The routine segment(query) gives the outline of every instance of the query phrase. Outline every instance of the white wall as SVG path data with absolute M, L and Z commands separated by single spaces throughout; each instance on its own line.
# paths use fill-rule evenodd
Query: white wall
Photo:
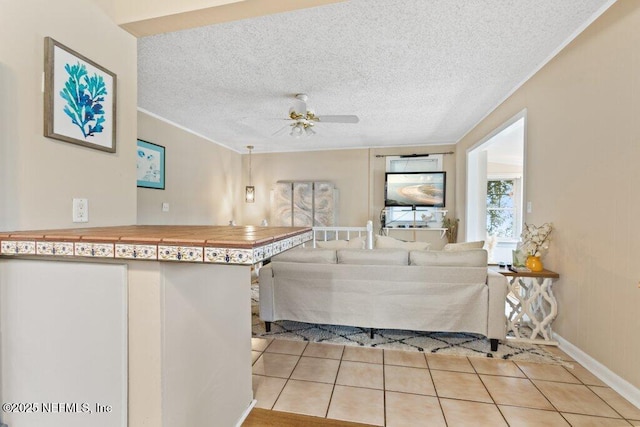
M 1 411 L 0 420 L 10 426 L 21 427 L 56 426 L 72 427 L 77 426 L 109 427 L 126 425 L 127 415 L 127 315 L 126 266 L 121 265 L 57 262 L 34 260 L 3 260 L 0 264 L 0 323 L 2 327 L 0 399 L 3 403 L 36 402 L 36 409 L 32 413 Z M 76 403 L 75 411 L 53 406 L 42 408 L 41 403 Z M 96 413 L 96 404 L 112 407 L 103 413 Z
M 72 227 L 71 215 L 72 197 L 89 198 L 90 223 L 82 226 L 133 224 L 136 218 L 135 155 L 137 85 L 136 40 L 113 23 L 94 3 L 81 0 L 23 0 L 19 1 L 3 1 L 0 5 L 0 91 L 0 221 L 1 230 Z M 112 154 L 43 137 L 43 103 L 42 82 L 45 36 L 49 36 L 118 75 L 117 134 L 117 152 Z

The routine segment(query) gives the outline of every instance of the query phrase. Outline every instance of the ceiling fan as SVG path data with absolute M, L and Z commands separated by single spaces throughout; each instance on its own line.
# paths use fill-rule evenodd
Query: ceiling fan
M 290 136 L 298 138 L 304 136 L 310 137 L 316 133 L 313 128 L 318 123 L 343 123 L 354 124 L 359 122 L 359 118 L 355 115 L 316 115 L 313 111 L 308 108 L 307 104 L 308 96 L 305 94 L 297 94 L 295 97 L 294 106 L 290 108 L 288 120 L 292 120 L 292 123 L 277 131 L 274 136 L 281 133 L 290 126 Z

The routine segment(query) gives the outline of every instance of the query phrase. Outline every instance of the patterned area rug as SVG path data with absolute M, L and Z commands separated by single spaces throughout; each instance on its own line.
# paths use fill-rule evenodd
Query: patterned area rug
M 313 324 L 291 321 L 280 321 L 272 323 L 270 332 L 265 332 L 264 322 L 258 318 L 258 297 L 257 286 L 252 286 L 252 336 L 257 337 L 328 343 L 345 345 L 364 346 L 376 348 L 415 351 L 462 356 L 477 357 L 488 357 L 506 359 L 510 360 L 563 365 L 572 368 L 571 364 L 562 360 L 545 349 L 545 346 L 523 343 L 518 343 L 508 340 L 501 342 L 496 352 L 491 352 L 489 340 L 483 336 L 469 333 L 451 333 L 380 329 L 375 330 L 373 340 L 370 336 L 369 329 L 365 328 L 346 326 Z

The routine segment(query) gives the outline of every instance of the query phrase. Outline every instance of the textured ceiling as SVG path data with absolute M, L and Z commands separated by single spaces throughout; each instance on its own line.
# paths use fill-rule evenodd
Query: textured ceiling
M 239 152 L 246 152 L 246 145 L 255 145 L 255 152 L 298 151 L 325 149 L 455 143 L 610 4 L 610 0 L 351 0 L 347 2 L 146 37 L 138 40 L 138 104 L 140 108 Z M 308 104 L 318 115 L 357 114 L 361 121 L 357 124 L 317 123 L 314 137 L 295 139 L 286 132 L 273 136 L 275 132 L 287 125 L 286 119 L 296 93 L 309 94 Z

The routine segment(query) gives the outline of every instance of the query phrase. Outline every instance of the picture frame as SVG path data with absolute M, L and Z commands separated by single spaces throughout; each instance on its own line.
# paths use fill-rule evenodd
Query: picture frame
M 165 147 L 142 140 L 137 139 L 137 164 L 137 187 L 165 190 Z
M 44 137 L 55 139 L 111 153 L 116 153 L 117 75 L 50 37 L 45 37 L 44 42 Z

